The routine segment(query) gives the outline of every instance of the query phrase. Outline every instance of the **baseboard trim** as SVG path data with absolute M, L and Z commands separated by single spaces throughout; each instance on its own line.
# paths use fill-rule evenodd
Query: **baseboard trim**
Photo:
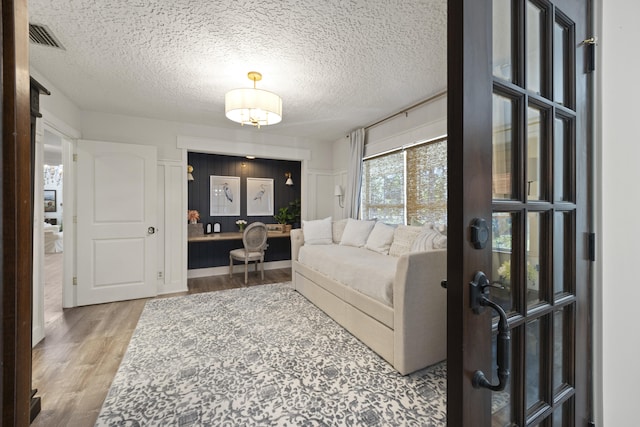
M 221 266 L 219 267 L 215 267 L 196 269 L 189 269 L 187 272 L 187 279 L 214 276 L 225 275 L 229 274 L 229 266 Z M 285 260 L 281 261 L 264 262 L 264 270 L 271 270 L 291 267 L 291 260 Z M 244 271 L 244 264 L 235 264 L 233 272 L 235 273 L 240 271 Z

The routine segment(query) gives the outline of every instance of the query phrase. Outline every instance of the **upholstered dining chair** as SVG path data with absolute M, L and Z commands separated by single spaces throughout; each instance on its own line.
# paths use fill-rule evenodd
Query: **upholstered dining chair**
M 258 263 L 261 265 L 261 276 L 264 281 L 264 252 L 267 247 L 267 226 L 261 222 L 254 222 L 247 226 L 243 233 L 243 248 L 230 251 L 230 259 L 229 274 L 232 278 L 233 270 L 234 260 L 243 261 L 245 265 L 245 285 L 247 284 L 248 278 L 248 266 L 249 262 L 255 262 L 255 270 L 257 273 Z

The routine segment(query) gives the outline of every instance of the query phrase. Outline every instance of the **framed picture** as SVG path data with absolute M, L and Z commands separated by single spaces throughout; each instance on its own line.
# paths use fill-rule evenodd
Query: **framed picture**
M 44 190 L 44 212 L 56 212 L 57 210 L 56 190 Z
M 240 177 L 226 176 L 210 176 L 210 216 L 240 216 Z
M 247 178 L 247 216 L 274 216 L 274 188 L 273 179 L 267 178 Z

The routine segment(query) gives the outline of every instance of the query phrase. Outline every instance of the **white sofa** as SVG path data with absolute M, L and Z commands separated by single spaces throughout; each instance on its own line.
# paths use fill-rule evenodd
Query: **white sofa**
M 370 231 L 365 242 L 344 242 L 353 224 L 361 226 L 363 222 L 349 219 L 330 223 L 331 237 L 319 240 L 305 239 L 305 230 L 317 237 L 318 221 L 303 223 L 303 229 L 291 230 L 292 278 L 295 289 L 387 361 L 401 374 L 405 375 L 446 359 L 446 290 L 439 285 L 446 277 L 446 250 L 440 248 L 446 247 L 446 236 L 428 231 L 429 227 L 417 227 L 399 226 L 393 229 L 375 225 L 374 231 L 385 230 L 388 245 L 369 244 L 376 233 Z M 393 241 L 388 242 L 389 232 Z

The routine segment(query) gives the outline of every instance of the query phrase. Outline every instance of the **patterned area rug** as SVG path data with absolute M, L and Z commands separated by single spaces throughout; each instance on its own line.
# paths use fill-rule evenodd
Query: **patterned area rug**
M 383 360 L 293 289 L 290 284 L 275 284 L 148 301 L 96 422 L 97 426 L 440 426 L 446 425 L 446 365 L 441 363 L 404 377 Z

